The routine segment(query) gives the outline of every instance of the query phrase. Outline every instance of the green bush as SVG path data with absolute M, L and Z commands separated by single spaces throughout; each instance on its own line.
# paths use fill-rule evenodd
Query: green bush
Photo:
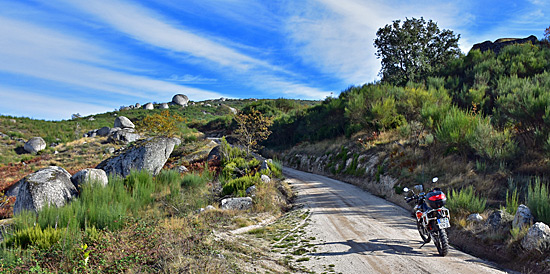
M 509 191 L 510 190 L 507 190 L 506 197 L 506 205 L 505 209 L 509 214 L 514 215 L 516 214 L 519 204 L 519 195 L 517 191 L 517 189 L 516 187 L 510 196 Z
M 480 118 L 476 116 L 461 110 L 456 107 L 452 107 L 443 118 L 437 127 L 435 133 L 438 140 L 458 149 L 460 151 L 465 152 L 471 143 L 478 123 Z
M 527 205 L 537 220 L 545 223 L 550 225 L 550 193 L 547 185 L 541 182 L 541 178 L 536 177 L 533 183 L 529 184 L 527 198 Z
M 6 246 L 16 246 L 26 248 L 29 246 L 33 246 L 42 249 L 47 249 L 58 242 L 64 235 L 63 229 L 55 229 L 51 227 L 47 227 L 44 229 L 38 226 L 32 226 L 34 227 L 29 227 L 18 230 L 16 230 L 14 234 L 9 236 L 5 241 Z
M 202 176 L 198 174 L 194 173 L 190 173 L 185 175 L 182 180 L 182 186 L 183 186 L 187 188 L 196 188 L 205 186 L 208 181 L 208 179 L 206 176 Z
M 261 182 L 260 178 L 259 173 L 254 176 L 248 175 L 235 179 L 231 179 L 223 184 L 223 188 L 222 193 L 224 195 L 235 195 L 241 197 L 246 196 L 246 189 Z
M 449 194 L 448 197 L 447 205 L 450 210 L 455 213 L 463 214 L 476 213 L 480 213 L 484 211 L 486 207 L 486 199 L 478 196 L 475 192 L 472 185 L 464 188 L 459 191 L 452 189 Z

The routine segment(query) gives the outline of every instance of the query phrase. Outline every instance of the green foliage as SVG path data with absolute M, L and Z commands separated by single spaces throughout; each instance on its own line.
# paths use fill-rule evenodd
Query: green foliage
M 232 195 L 232 194 L 237 196 L 242 197 L 246 196 L 246 189 L 261 182 L 260 175 L 258 172 L 257 174 L 253 176 L 249 175 L 245 175 L 245 176 L 233 179 L 228 180 L 227 182 L 223 183 L 223 187 L 222 194 L 225 195 Z
M 5 241 L 6 246 L 16 246 L 26 248 L 29 246 L 33 246 L 42 249 L 47 249 L 58 242 L 64 235 L 63 229 L 55 229 L 51 227 L 47 227 L 43 229 L 39 226 L 35 226 L 16 230 L 13 235 L 10 235 Z
M 480 121 L 480 117 L 466 112 L 452 106 L 438 125 L 435 132 L 436 136 L 438 140 L 458 149 L 459 151 L 466 152 L 472 142 L 477 125 Z
M 269 129 L 273 122 L 271 118 L 265 116 L 260 112 L 252 108 L 249 114 L 245 114 L 243 113 L 239 114 L 234 117 L 238 125 L 238 129 L 234 132 L 237 136 L 242 145 L 246 147 L 247 154 L 250 154 L 251 151 L 256 151 L 262 147 L 260 143 L 268 138 L 271 133 Z
M 404 86 L 409 82 L 421 82 L 426 81 L 428 77 L 436 75 L 449 61 L 460 56 L 460 50 L 458 47 L 458 42 L 460 35 L 455 36 L 453 32 L 449 30 L 440 30 L 435 22 L 431 20 L 426 22 L 423 18 L 418 19 L 412 18 L 404 21 L 396 20 L 377 31 L 374 44 L 377 49 L 376 56 L 381 59 L 382 67 L 380 74 L 382 75 L 382 82 L 400 86 Z
M 173 137 L 177 135 L 181 132 L 183 126 L 184 118 L 176 114 L 171 114 L 169 110 L 165 110 L 158 114 L 154 114 L 146 117 L 139 122 L 138 129 L 142 132 L 154 136 L 158 136 Z
M 543 222 L 550 225 L 550 192 L 547 184 L 543 183 L 539 177 L 536 177 L 533 183 L 528 185 L 527 201 L 527 205 L 533 214 L 537 221 Z
M 512 215 L 515 215 L 519 205 L 519 195 L 517 191 L 517 188 L 515 188 L 510 196 L 509 191 L 510 190 L 507 190 L 506 195 L 506 206 L 505 208 L 506 212 L 507 212 Z
M 458 191 L 452 189 L 448 196 L 447 205 L 449 209 L 455 213 L 460 213 L 465 215 L 472 213 L 480 213 L 484 211 L 486 207 L 486 199 L 478 196 L 471 185 Z
M 184 176 L 182 180 L 182 186 L 188 188 L 195 188 L 204 187 L 208 181 L 210 179 L 209 178 L 205 176 L 201 176 L 200 174 L 194 173 L 189 173 Z

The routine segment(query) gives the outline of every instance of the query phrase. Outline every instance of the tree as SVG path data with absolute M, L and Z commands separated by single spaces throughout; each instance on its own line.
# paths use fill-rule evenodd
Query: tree
M 172 114 L 167 110 L 163 110 L 160 114 L 156 114 L 145 117 L 139 124 L 140 131 L 144 132 L 150 135 L 154 136 L 173 137 L 180 133 L 180 128 L 185 120 L 184 118 L 176 114 Z
M 242 145 L 246 147 L 247 151 L 247 155 L 249 155 L 251 150 L 256 150 L 262 148 L 258 143 L 267 139 L 271 133 L 269 129 L 273 122 L 269 117 L 265 117 L 261 112 L 253 108 L 252 107 L 249 114 L 244 114 L 242 113 L 235 116 L 235 119 L 239 126 L 235 133 Z
M 377 49 L 376 56 L 381 59 L 382 67 L 380 73 L 382 77 L 382 82 L 400 86 L 404 86 L 410 81 L 416 82 L 421 81 L 425 81 L 428 77 L 436 75 L 445 65 L 449 61 L 460 56 L 461 52 L 458 46 L 458 41 L 461 35 L 456 35 L 450 30 L 440 30 L 435 22 L 431 20 L 426 21 L 422 18 L 418 19 L 412 18 L 404 21 L 396 20 L 377 31 L 374 45 Z
M 546 39 L 546 40 L 550 40 L 550 25 L 549 27 L 545 29 L 545 31 L 544 35 Z

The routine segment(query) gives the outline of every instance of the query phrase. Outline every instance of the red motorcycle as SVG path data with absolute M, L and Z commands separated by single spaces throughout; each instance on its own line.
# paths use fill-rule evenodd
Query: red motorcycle
M 409 203 L 414 201 L 416 204 L 414 208 L 418 231 L 424 243 L 428 243 L 433 239 L 435 245 L 438 251 L 441 256 L 447 256 L 449 249 L 449 244 L 446 229 L 450 227 L 450 214 L 448 209 L 444 207 L 447 199 L 445 194 L 438 188 L 434 188 L 433 190 L 427 193 L 422 192 L 417 195 L 411 190 L 413 196 L 405 197 L 406 202 Z M 409 192 L 409 188 L 403 188 L 404 192 Z M 438 178 L 434 178 L 432 182 L 436 182 Z

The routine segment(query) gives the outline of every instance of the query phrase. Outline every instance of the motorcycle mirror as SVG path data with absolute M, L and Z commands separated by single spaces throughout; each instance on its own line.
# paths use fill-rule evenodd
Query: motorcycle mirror
M 409 193 L 409 190 L 406 186 L 404 189 L 403 187 L 403 192 L 407 193 L 408 191 Z
M 438 177 L 434 177 L 432 180 L 433 183 L 436 183 L 438 181 Z

